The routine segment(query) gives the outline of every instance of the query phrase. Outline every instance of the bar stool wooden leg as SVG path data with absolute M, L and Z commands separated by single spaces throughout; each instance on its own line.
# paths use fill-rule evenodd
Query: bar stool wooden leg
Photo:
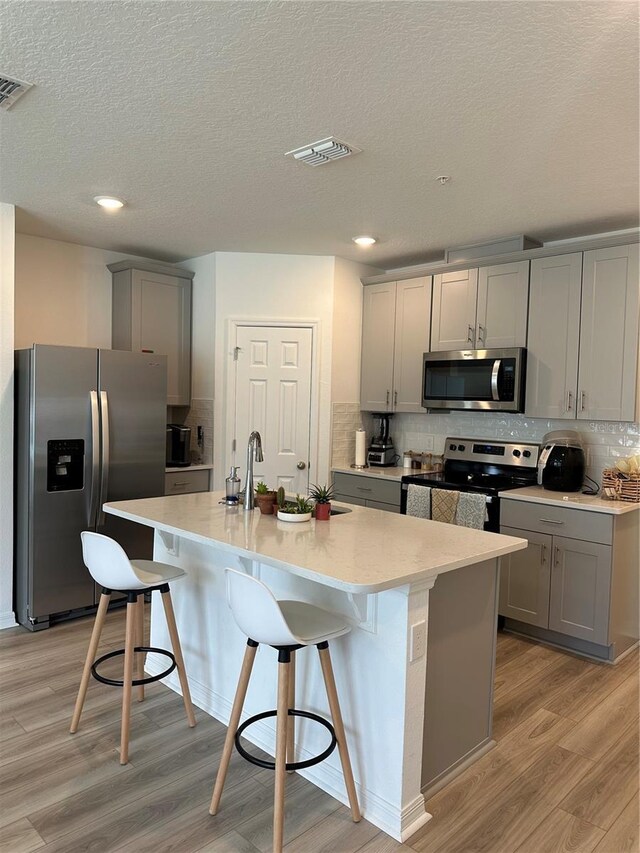
M 95 659 L 98 646 L 103 628 L 110 599 L 110 593 L 103 592 L 101 595 L 84 666 L 71 724 L 70 729 L 70 733 L 75 733 L 78 728 L 81 715 L 91 674 L 91 667 Z
M 131 702 L 134 661 L 134 650 L 137 627 L 138 604 L 136 594 L 130 594 L 126 611 L 126 629 L 124 663 L 122 709 L 120 757 L 120 765 L 126 765 L 128 761 Z
M 144 638 L 144 592 L 138 596 L 137 607 L 136 639 L 135 644 L 139 648 L 145 645 Z M 140 652 L 136 656 L 136 680 L 144 679 L 144 653 Z M 141 703 L 144 699 L 144 685 L 142 684 L 137 686 L 137 701 Z
M 174 655 L 176 660 L 179 679 L 182 691 L 183 699 L 184 704 L 189 726 L 194 728 L 196 721 L 192 704 L 190 694 L 182 652 L 177 629 L 171 597 L 168 585 L 165 589 L 161 590 L 161 594 L 167 623 Z
M 226 736 L 209 811 L 213 816 L 217 813 L 229 764 L 233 749 L 235 736 L 239 723 L 253 666 L 258 644 L 249 639 L 246 648 Z
M 287 763 L 295 763 L 295 717 L 291 714 L 288 718 L 287 743 Z M 292 650 L 291 655 L 288 705 L 289 709 L 295 709 L 295 683 L 296 661 L 296 653 Z M 287 773 L 292 774 L 296 771 L 291 770 Z
M 328 644 L 324 642 L 317 645 L 319 655 L 337 742 L 352 815 L 352 821 L 357 822 L 361 821 L 361 816 L 347 745 L 344 727 L 341 714 L 335 682 Z
M 278 667 L 278 689 L 276 735 L 275 768 L 274 811 L 273 836 L 273 853 L 281 853 L 283 842 L 284 820 L 284 802 L 286 775 L 285 771 L 289 714 L 288 716 L 290 680 L 290 659 L 283 662 L 279 660 Z

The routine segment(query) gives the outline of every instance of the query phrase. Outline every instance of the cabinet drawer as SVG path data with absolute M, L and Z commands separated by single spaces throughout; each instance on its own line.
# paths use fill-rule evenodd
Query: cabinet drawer
M 185 472 L 173 472 L 165 474 L 165 495 L 201 492 L 209 490 L 209 470 L 203 470 L 191 471 L 185 470 Z
M 334 476 L 335 493 L 357 497 L 370 501 L 375 501 L 400 506 L 401 482 L 392 482 L 356 474 L 352 475 L 336 472 Z
M 367 507 L 381 510 L 385 511 L 400 514 L 400 505 L 386 503 L 373 500 L 367 500 L 366 505 Z
M 612 544 L 613 534 L 613 516 L 602 513 L 535 503 L 530 503 L 502 498 L 501 503 L 501 525 L 533 531 L 558 535 L 569 538 L 608 545 Z

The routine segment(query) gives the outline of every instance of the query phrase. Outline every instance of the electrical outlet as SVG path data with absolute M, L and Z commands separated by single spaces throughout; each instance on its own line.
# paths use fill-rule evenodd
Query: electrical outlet
M 410 662 L 417 660 L 426 654 L 426 644 L 427 640 L 426 621 L 423 620 L 411 626 L 411 639 Z

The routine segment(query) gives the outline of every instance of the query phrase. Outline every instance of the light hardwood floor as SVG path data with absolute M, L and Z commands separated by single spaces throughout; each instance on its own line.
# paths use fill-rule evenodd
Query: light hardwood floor
M 198 726 L 188 729 L 181 698 L 158 683 L 147 686 L 145 702 L 133 702 L 129 765 L 118 765 L 120 692 L 92 680 L 78 734 L 70 735 L 68 729 L 92 620 L 83 618 L 34 635 L 19 628 L 0 632 L 0 850 L 4 853 L 107 851 L 197 853 L 265 853 L 270 850 L 272 817 L 272 775 L 233 756 L 219 815 L 210 817 L 208 808 L 225 730 L 222 725 L 196 710 Z M 285 840 L 287 853 L 412 853 L 636 853 L 640 850 L 638 792 L 638 653 L 633 653 L 614 667 L 593 663 L 502 633 L 498 642 L 494 728 L 497 746 L 426 803 L 434 819 L 402 846 L 365 821 L 353 825 L 348 810 L 296 774 L 287 778 Z M 108 615 L 100 651 L 121 646 L 124 628 L 122 611 Z

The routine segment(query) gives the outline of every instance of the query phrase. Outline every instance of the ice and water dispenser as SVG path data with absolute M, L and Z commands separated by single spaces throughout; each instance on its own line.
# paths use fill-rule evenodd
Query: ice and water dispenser
M 84 439 L 64 439 L 62 440 L 48 440 L 47 445 L 47 492 L 53 492 L 79 490 L 83 488 L 84 460 Z

